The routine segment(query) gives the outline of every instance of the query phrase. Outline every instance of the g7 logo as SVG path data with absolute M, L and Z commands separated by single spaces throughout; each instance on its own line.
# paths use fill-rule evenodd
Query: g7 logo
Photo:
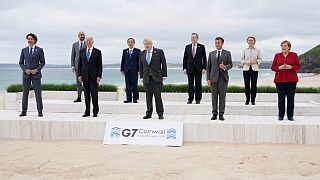
M 134 137 L 135 133 L 139 130 L 137 129 L 130 129 L 132 130 L 128 129 L 124 129 L 122 132 L 122 136 L 125 137 L 129 137 L 131 134 L 131 137 Z

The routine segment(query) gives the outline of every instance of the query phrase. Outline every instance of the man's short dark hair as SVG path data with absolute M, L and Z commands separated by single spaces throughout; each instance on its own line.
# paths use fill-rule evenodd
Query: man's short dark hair
M 215 40 L 221 40 L 222 42 L 223 43 L 224 43 L 224 39 L 221 37 L 216 37 Z
M 135 43 L 135 39 L 131 37 L 127 39 L 127 44 L 129 40 L 133 40 L 134 44 Z
M 30 34 L 27 34 L 26 38 L 27 40 L 30 35 L 35 41 L 35 45 L 37 43 L 37 39 L 38 40 L 36 35 L 32 33 L 28 33 Z
M 195 33 L 190 34 L 193 35 L 194 35 L 198 38 L 196 39 L 199 39 L 199 35 L 198 34 L 194 32 Z

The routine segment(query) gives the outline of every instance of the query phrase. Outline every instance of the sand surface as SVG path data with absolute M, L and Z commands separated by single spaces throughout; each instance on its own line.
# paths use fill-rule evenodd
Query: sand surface
M 247 145 L 222 144 L 210 143 L 185 143 L 183 147 L 169 147 L 126 145 L 104 145 L 99 141 L 52 141 L 0 140 L 0 179 L 20 179 L 24 180 L 33 179 L 110 179 L 114 180 L 121 179 L 180 179 L 184 180 L 191 179 L 199 180 L 204 179 L 221 179 L 230 180 L 253 179 L 320 179 L 320 145 L 293 145 L 269 144 Z

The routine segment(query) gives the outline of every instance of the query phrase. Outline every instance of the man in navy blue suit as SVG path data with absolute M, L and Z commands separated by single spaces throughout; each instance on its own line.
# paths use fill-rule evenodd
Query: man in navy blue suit
M 135 42 L 134 38 L 128 38 L 127 42 L 128 48 L 124 49 L 123 51 L 121 63 L 121 73 L 125 76 L 126 90 L 126 99 L 123 103 L 138 103 L 139 96 L 138 89 L 138 82 L 139 62 L 139 58 L 141 50 L 137 48 L 134 47 L 135 43 Z
M 20 67 L 22 71 L 23 96 L 22 97 L 22 111 L 20 115 L 20 117 L 25 116 L 27 115 L 28 103 L 28 99 L 31 82 L 34 89 L 37 104 L 38 116 L 41 117 L 44 115 L 42 113 L 43 107 L 41 89 L 41 81 L 42 75 L 41 71 L 42 69 L 45 65 L 45 60 L 44 53 L 43 49 L 37 46 L 36 47 L 37 40 L 38 40 L 36 35 L 32 33 L 29 33 L 26 37 L 28 44 L 28 46 L 22 49 L 19 62 Z

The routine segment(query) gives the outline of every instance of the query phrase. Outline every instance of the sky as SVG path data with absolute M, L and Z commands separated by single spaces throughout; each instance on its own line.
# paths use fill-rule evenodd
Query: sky
M 214 38 L 221 35 L 225 40 L 224 49 L 230 50 L 234 61 L 239 61 L 243 49 L 247 47 L 246 38 L 250 35 L 255 36 L 257 40 L 256 47 L 262 50 L 263 61 L 271 61 L 276 53 L 280 51 L 280 42 L 288 39 L 292 44 L 292 51 L 301 54 L 320 43 L 320 10 L 320 1 L 312 0 L 297 1 L 293 0 L 226 0 L 222 1 L 212 0 L 163 0 L 159 1 L 145 0 L 86 0 L 33 0 L 28 1 L 16 0 L 12 1 L 0 0 L 0 35 L 0 63 L 18 63 L 20 53 L 22 48 L 27 46 L 25 35 L 31 32 L 38 36 L 38 46 L 44 49 L 47 64 L 70 64 L 71 45 L 77 40 L 77 32 L 83 31 L 89 36 L 94 36 L 94 46 L 103 52 L 103 64 L 112 64 L 120 62 L 123 49 L 127 47 L 126 43 L 127 37 L 134 37 L 136 41 L 136 47 L 143 49 L 142 39 L 147 36 L 152 38 L 154 46 L 164 50 L 167 62 L 172 63 L 181 63 L 185 46 L 190 43 L 190 34 L 196 31 L 199 35 L 199 43 L 205 44 L 207 53 L 214 50 Z

